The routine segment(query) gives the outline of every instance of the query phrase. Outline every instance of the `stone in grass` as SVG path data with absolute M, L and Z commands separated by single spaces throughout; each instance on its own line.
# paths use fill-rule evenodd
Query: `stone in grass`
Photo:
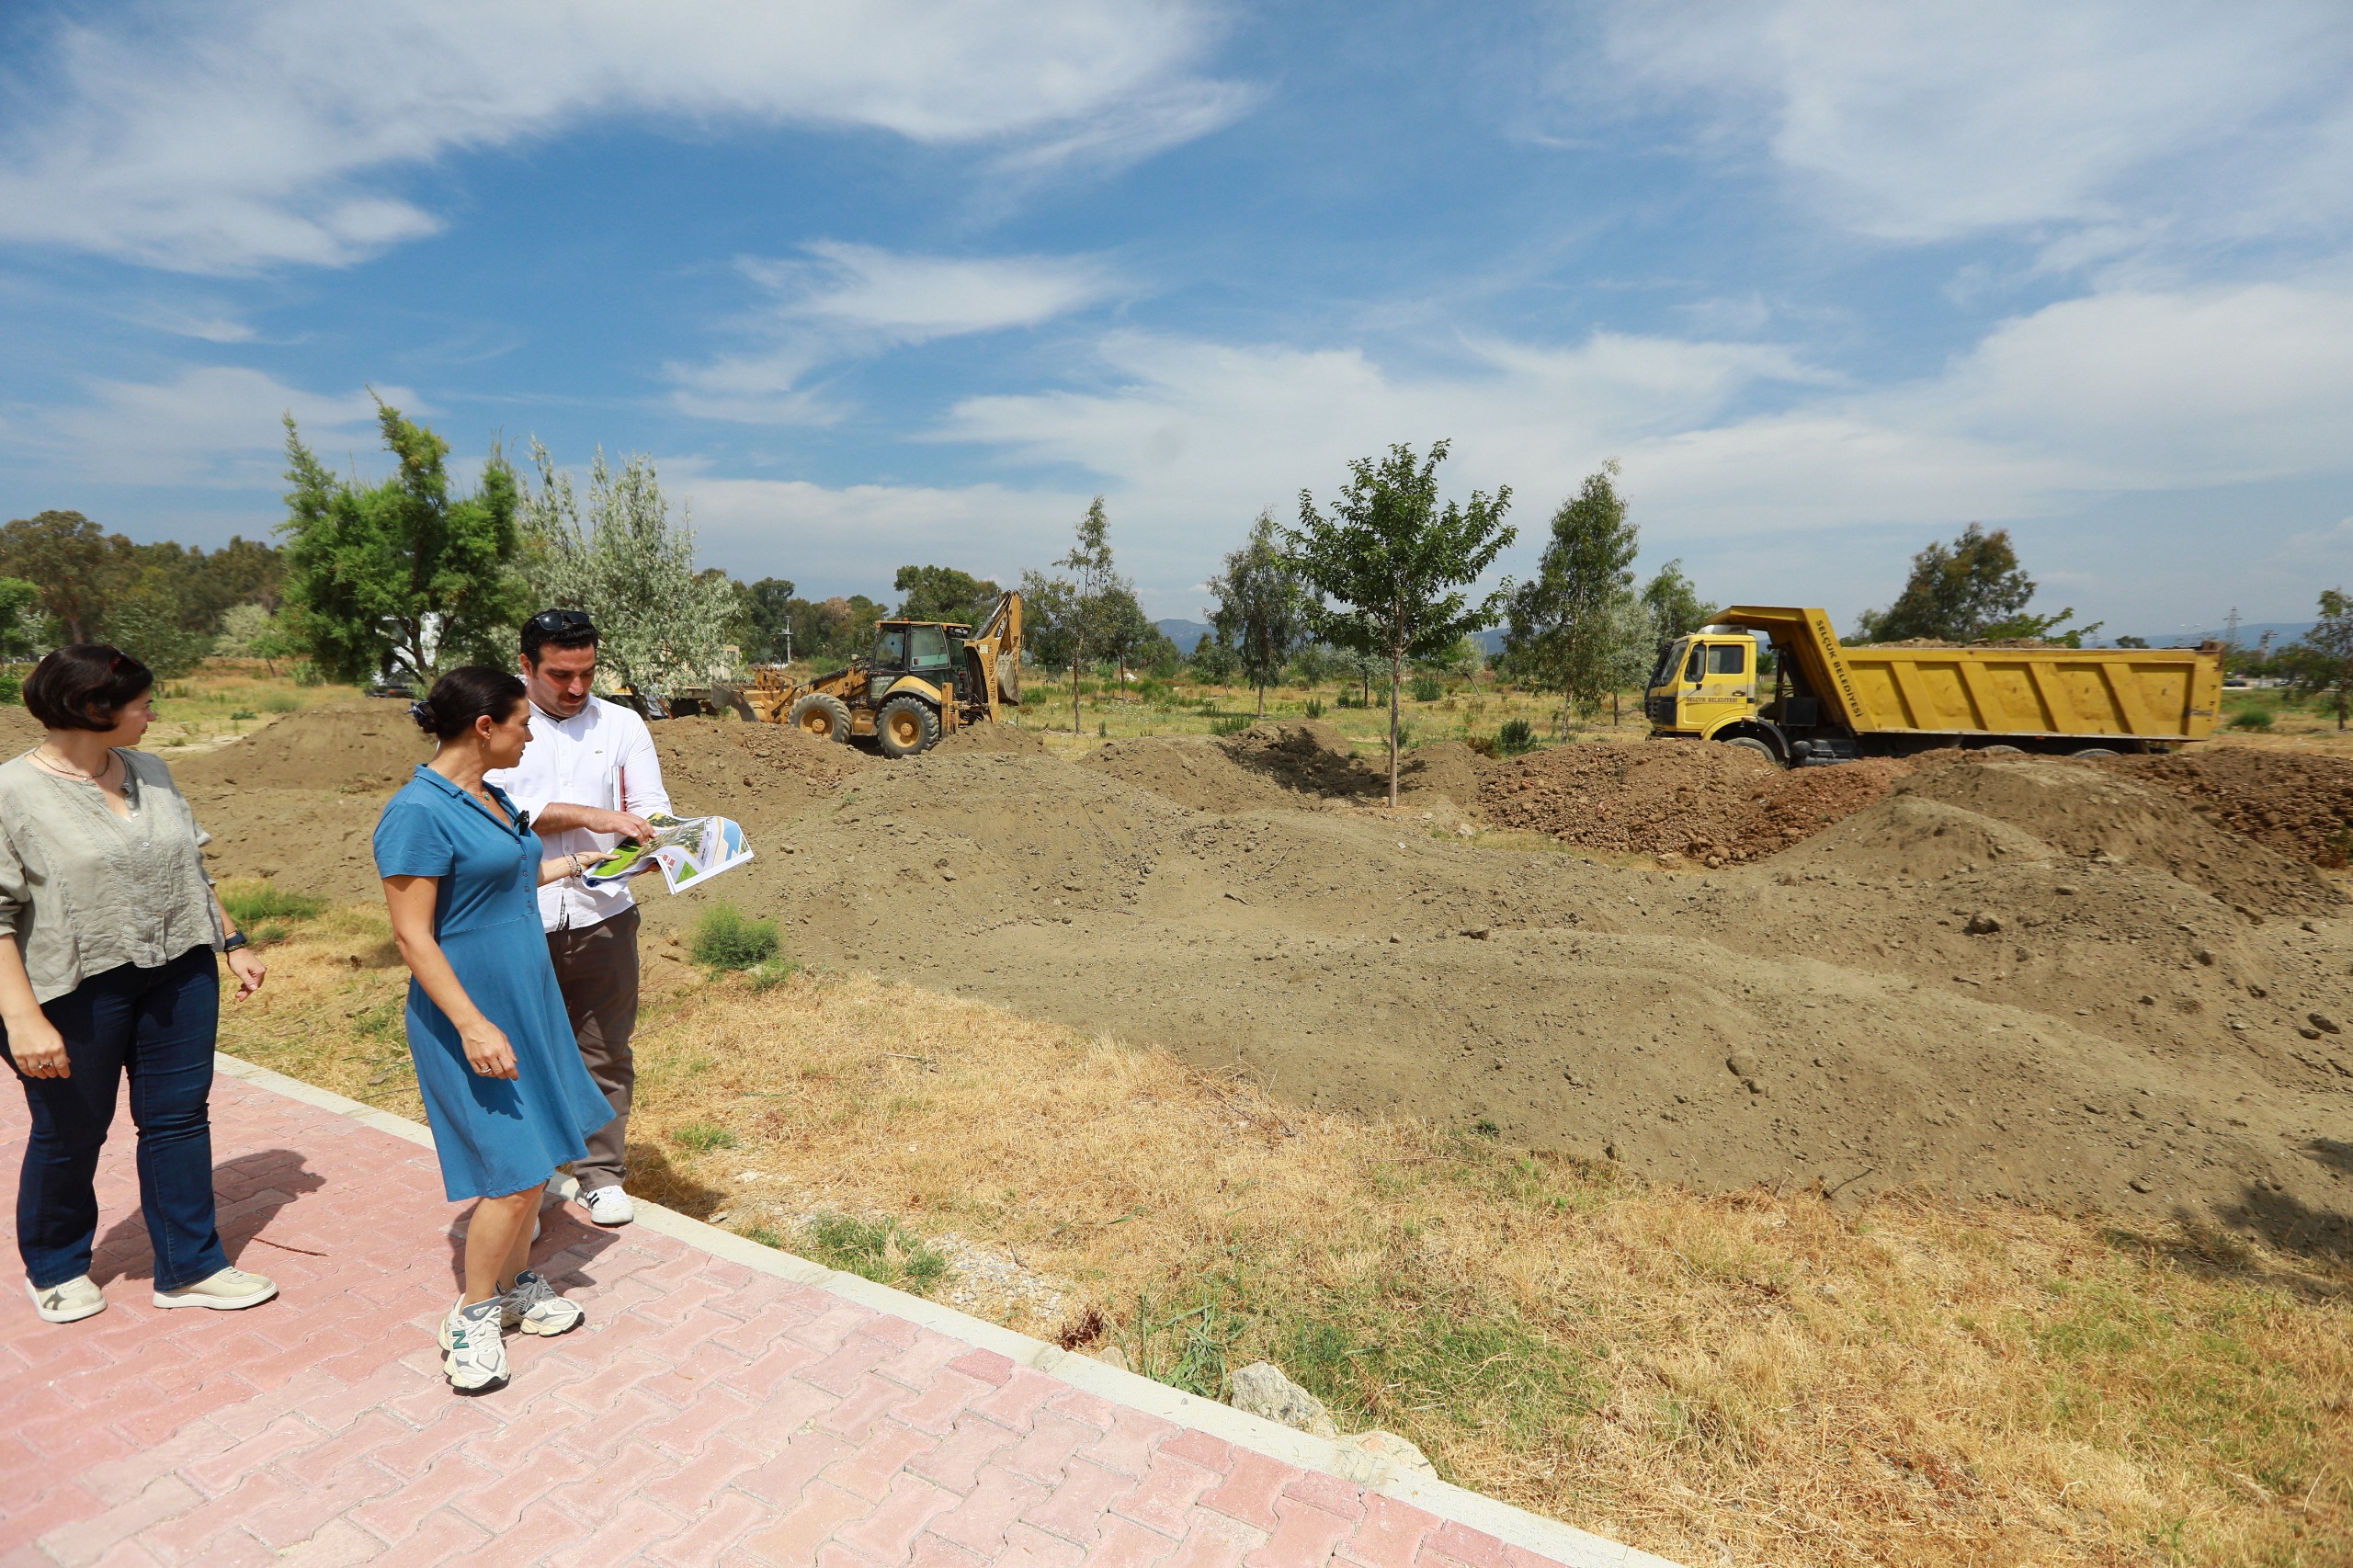
M 1399 1435 L 1375 1428 L 1340 1437 L 1339 1442 L 1377 1460 L 1386 1460 L 1393 1471 L 1415 1473 L 1436 1479 L 1437 1472 L 1433 1464 L 1417 1446 Z
M 1337 1437 L 1338 1430 L 1326 1407 L 1316 1397 L 1296 1384 L 1271 1364 L 1259 1360 L 1233 1373 L 1233 1406 L 1236 1409 L 1321 1437 Z

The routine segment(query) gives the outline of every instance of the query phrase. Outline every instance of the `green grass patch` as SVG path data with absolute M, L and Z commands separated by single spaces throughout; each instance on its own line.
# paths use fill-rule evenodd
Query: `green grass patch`
M 219 888 L 222 903 L 240 929 L 264 923 L 314 919 L 326 907 L 324 898 L 285 891 L 267 881 L 223 881 Z
M 820 1214 L 803 1226 L 804 1244 L 813 1259 L 884 1285 L 924 1294 L 947 1275 L 947 1257 L 892 1219 L 867 1221 L 842 1214 Z
M 1247 729 L 1256 722 L 1251 715 L 1236 715 L 1212 719 L 1210 731 L 1213 736 L 1228 736 L 1239 733 Z
M 2243 731 L 2265 731 L 2270 729 L 2276 722 L 2276 711 L 2270 707 L 2249 706 L 2233 713 L 2227 722 L 2228 728 Z
M 740 1141 L 735 1133 L 723 1126 L 707 1122 L 690 1122 L 676 1128 L 671 1134 L 673 1142 L 691 1153 L 703 1153 L 737 1147 Z
M 712 969 L 734 971 L 756 969 L 776 957 L 780 947 L 778 925 L 773 919 L 749 919 L 732 903 L 721 903 L 705 911 L 693 930 L 689 949 L 694 961 Z

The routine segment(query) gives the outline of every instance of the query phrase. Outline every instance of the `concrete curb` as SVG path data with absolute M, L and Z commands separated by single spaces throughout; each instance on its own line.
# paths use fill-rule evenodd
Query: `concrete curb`
M 1358 1449 L 1267 1421 L 907 1293 L 777 1250 L 642 1199 L 634 1199 L 637 1225 L 751 1269 L 824 1291 L 987 1350 L 1106 1400 L 1197 1430 L 1287 1464 L 1327 1473 L 1573 1568 L 1682 1568 L 1673 1562 L 1392 1464 Z M 416 1123 L 222 1053 L 215 1055 L 217 1073 L 357 1121 L 421 1147 L 433 1147 L 431 1132 Z

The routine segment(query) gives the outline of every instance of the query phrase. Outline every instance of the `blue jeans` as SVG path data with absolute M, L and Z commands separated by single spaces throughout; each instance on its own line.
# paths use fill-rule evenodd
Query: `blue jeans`
M 229 1266 L 216 1226 L 209 1110 L 220 1003 L 217 962 L 210 947 L 197 947 L 158 969 L 123 965 L 99 973 L 42 1008 L 65 1042 L 72 1074 L 65 1079 L 20 1077 L 32 1123 L 23 1163 L 17 1212 L 19 1248 L 30 1284 L 41 1290 L 88 1273 L 98 1219 L 94 1177 L 125 1072 L 129 1074 L 143 1215 L 153 1247 L 154 1289 L 166 1291 L 194 1283 Z

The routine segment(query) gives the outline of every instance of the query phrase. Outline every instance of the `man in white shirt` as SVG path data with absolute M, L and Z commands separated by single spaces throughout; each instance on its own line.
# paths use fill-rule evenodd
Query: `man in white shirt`
M 578 610 L 551 609 L 531 617 L 522 630 L 520 672 L 527 683 L 531 739 L 517 767 L 486 774 L 529 813 L 551 857 L 609 849 L 622 837 L 650 836 L 649 814 L 671 810 L 648 727 L 634 711 L 592 695 L 599 638 L 588 615 Z M 634 1219 L 626 1184 L 625 1138 L 635 1076 L 631 1043 L 639 1005 L 638 913 L 627 882 L 596 888 L 569 878 L 541 887 L 538 896 L 550 954 L 585 1063 L 614 1109 L 614 1120 L 587 1139 L 588 1157 L 574 1165 L 582 1205 L 595 1223 L 622 1225 Z

